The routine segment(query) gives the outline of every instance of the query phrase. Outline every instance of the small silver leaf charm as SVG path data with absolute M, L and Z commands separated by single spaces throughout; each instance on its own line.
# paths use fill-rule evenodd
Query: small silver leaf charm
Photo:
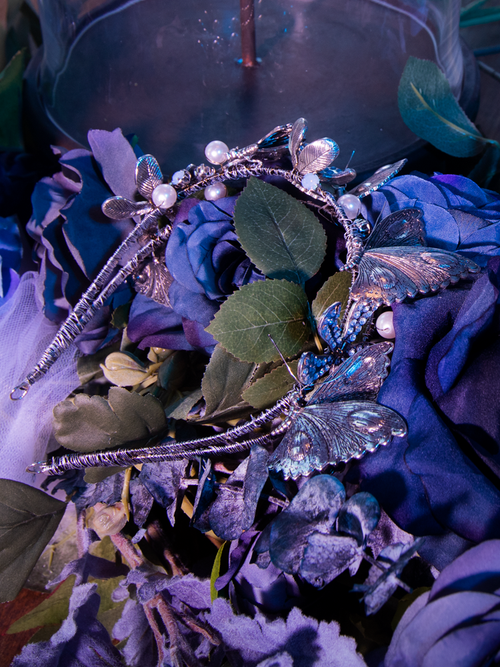
M 146 296 L 163 305 L 170 307 L 170 303 L 168 295 L 168 291 L 173 279 L 163 261 L 156 259 L 148 263 L 137 276 L 134 283 L 134 287 L 137 292 Z
M 299 151 L 300 147 L 304 140 L 307 129 L 307 121 L 303 118 L 299 118 L 294 124 L 291 131 L 289 139 L 289 149 L 292 161 L 293 166 L 296 167 L 298 159 Z
M 156 159 L 151 155 L 144 155 L 139 158 L 136 167 L 136 178 L 137 188 L 140 194 L 145 198 L 151 201 L 152 194 L 155 188 L 163 182 L 163 175 Z
M 368 179 L 361 183 L 348 193 L 358 197 L 360 199 L 368 195 L 382 187 L 400 171 L 407 161 L 406 158 L 397 162 L 380 168 Z
M 327 168 L 335 159 L 339 153 L 339 148 L 335 141 L 328 138 L 323 138 L 305 146 L 299 153 L 297 165 L 297 170 L 300 174 L 315 173 Z
M 119 196 L 108 198 L 102 205 L 102 211 L 106 216 L 115 220 L 124 220 L 143 213 L 149 211 L 150 207 L 149 203 L 145 202 L 136 203 Z

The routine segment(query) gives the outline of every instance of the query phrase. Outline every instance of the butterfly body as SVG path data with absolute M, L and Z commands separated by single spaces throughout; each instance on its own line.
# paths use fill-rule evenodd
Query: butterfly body
M 332 368 L 327 379 L 318 385 L 305 398 L 305 406 L 296 401 L 283 424 L 287 427 L 285 435 L 270 459 L 268 467 L 283 474 L 286 479 L 294 479 L 325 467 L 358 458 L 382 445 L 388 444 L 393 436 L 403 436 L 406 432 L 406 425 L 403 419 L 390 408 L 377 404 L 375 400 L 383 380 L 387 376 L 389 361 L 387 354 L 393 349 L 391 343 L 379 343 L 365 348 L 345 361 L 340 366 Z

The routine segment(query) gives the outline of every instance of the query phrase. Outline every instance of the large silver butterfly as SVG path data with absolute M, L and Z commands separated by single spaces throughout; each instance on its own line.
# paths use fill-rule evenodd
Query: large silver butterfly
M 353 339 L 360 328 L 357 323 L 360 317 L 364 320 L 382 304 L 389 305 L 417 295 L 436 291 L 456 282 L 470 273 L 476 273 L 481 269 L 471 260 L 457 253 L 424 245 L 424 229 L 420 210 L 415 208 L 406 208 L 391 214 L 377 224 L 366 240 L 356 262 L 355 277 L 350 293 L 351 305 L 344 328 L 344 335 L 349 336 Z
M 315 470 L 322 470 L 327 464 L 335 464 L 363 456 L 367 452 L 372 452 L 380 445 L 388 444 L 394 435 L 400 437 L 406 435 L 406 424 L 402 417 L 391 409 L 376 403 L 375 399 L 383 381 L 388 373 L 389 360 L 387 355 L 392 349 L 392 344 L 385 342 L 367 347 L 343 362 L 340 366 L 332 368 L 329 376 L 310 393 L 304 406 L 296 405 L 287 416 L 284 425 L 288 430 L 269 461 L 269 467 L 278 472 L 282 472 L 285 478 L 296 479 L 300 476 L 309 474 Z

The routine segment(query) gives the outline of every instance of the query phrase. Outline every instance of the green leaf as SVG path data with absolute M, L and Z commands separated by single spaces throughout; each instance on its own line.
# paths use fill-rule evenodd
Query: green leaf
M 399 85 L 398 96 L 399 110 L 406 125 L 416 134 L 447 154 L 457 157 L 471 157 L 481 152 L 490 140 L 483 137 L 461 108 L 452 93 L 447 79 L 435 63 L 425 60 L 409 57 Z
M 460 28 L 462 28 L 489 23 L 495 22 L 500 20 L 500 7 L 477 7 L 462 15 L 461 14 L 460 24 Z
M 307 298 L 303 289 L 298 285 L 282 280 L 265 280 L 246 285 L 232 295 L 225 301 L 207 329 L 222 345 L 230 353 L 242 360 L 257 363 L 279 359 L 279 355 L 268 336 L 270 334 L 283 355 L 289 357 L 297 354 L 311 333 L 307 318 Z
M 277 279 L 282 278 L 301 285 L 318 271 L 324 258 L 326 249 L 326 235 L 322 226 L 311 211 L 293 197 L 279 189 L 256 178 L 251 178 L 236 204 L 234 216 L 234 223 L 241 245 L 254 264 L 268 277 Z
M 485 188 L 490 187 L 493 179 L 499 172 L 500 156 L 500 145 L 496 142 L 495 142 L 487 146 L 486 150 L 476 165 L 470 173 L 468 177 L 476 182 L 480 187 Z
M 210 580 L 211 602 L 218 598 L 220 593 L 215 587 L 215 582 L 219 577 L 221 572 L 222 560 L 223 555 L 226 548 L 230 543 L 229 541 L 225 541 L 219 548 L 216 555 L 212 569 L 211 574 Z
M 23 149 L 23 144 L 22 128 L 21 124 L 22 84 L 26 58 L 26 49 L 17 52 L 0 74 L 0 149 L 4 150 L 9 149 Z
M 164 411 L 160 401 L 148 394 L 143 396 L 119 387 L 111 387 L 107 398 L 77 394 L 73 399 L 63 401 L 54 407 L 54 431 L 57 441 L 62 445 L 74 451 L 87 452 L 119 446 L 129 442 L 146 440 L 165 429 L 167 424 Z
M 345 310 L 348 301 L 350 289 L 352 281 L 352 274 L 348 271 L 341 271 L 331 275 L 318 292 L 312 304 L 312 313 L 316 321 L 326 309 L 335 302 L 342 302 L 342 310 Z
M 12 634 L 28 630 L 42 626 L 58 624 L 65 620 L 68 614 L 69 608 L 69 601 L 75 581 L 75 575 L 71 575 L 59 586 L 51 596 L 44 600 L 30 612 L 18 620 L 9 627 L 7 634 Z
M 16 597 L 45 547 L 53 535 L 65 511 L 66 504 L 37 489 L 22 483 L 6 479 L 0 479 L 0 602 L 10 601 Z
M 292 388 L 295 383 L 295 379 L 290 374 L 285 365 L 283 364 L 255 382 L 247 389 L 243 393 L 243 398 L 256 409 L 263 409 L 273 404 L 288 392 Z M 289 364 L 293 373 L 297 372 L 298 361 L 292 361 Z
M 194 406 L 202 397 L 202 389 L 196 389 L 178 400 L 169 405 L 166 411 L 166 417 L 179 420 L 186 420 L 190 411 Z
M 111 579 L 103 580 L 89 579 L 97 582 L 97 592 L 101 599 L 97 616 L 97 620 L 102 623 L 110 635 L 115 624 L 121 616 L 125 604 L 125 600 L 118 602 L 114 602 L 111 596 L 113 592 L 124 578 L 122 575 Z
M 255 364 L 241 361 L 229 353 L 221 346 L 217 344 L 208 364 L 202 382 L 202 390 L 206 403 L 206 410 L 204 419 L 215 416 L 240 403 L 243 389 L 247 386 L 255 370 Z
M 80 382 L 82 385 L 98 377 L 102 377 L 103 375 L 100 365 L 111 352 L 120 351 L 120 343 L 108 347 L 106 347 L 91 355 L 86 355 L 78 358 L 77 363 L 77 371 Z

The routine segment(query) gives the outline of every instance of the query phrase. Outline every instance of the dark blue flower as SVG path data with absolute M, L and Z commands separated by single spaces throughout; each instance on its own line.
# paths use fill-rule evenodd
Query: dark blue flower
M 390 375 L 382 387 L 378 400 L 398 411 L 408 422 L 408 435 L 354 465 L 350 475 L 362 481 L 362 487 L 374 494 L 384 508 L 401 527 L 415 535 L 429 535 L 421 554 L 440 568 L 468 546 L 486 539 L 500 537 L 500 416 L 491 401 L 500 389 L 500 347 L 498 343 L 500 320 L 500 248 L 500 195 L 483 190 L 470 180 L 460 176 L 438 175 L 428 179 L 414 175 L 398 177 L 368 199 L 366 209 L 371 219 L 408 206 L 422 208 L 428 244 L 465 254 L 484 267 L 483 274 L 432 296 L 393 306 L 396 337 Z
M 238 287 L 264 278 L 240 247 L 232 222 L 236 197 L 229 197 L 213 202 L 208 201 L 186 200 L 179 210 L 166 250 L 166 265 L 174 279 L 169 291 L 170 301 L 173 309 L 185 319 L 197 322 L 206 327 L 219 308 L 222 301 Z

